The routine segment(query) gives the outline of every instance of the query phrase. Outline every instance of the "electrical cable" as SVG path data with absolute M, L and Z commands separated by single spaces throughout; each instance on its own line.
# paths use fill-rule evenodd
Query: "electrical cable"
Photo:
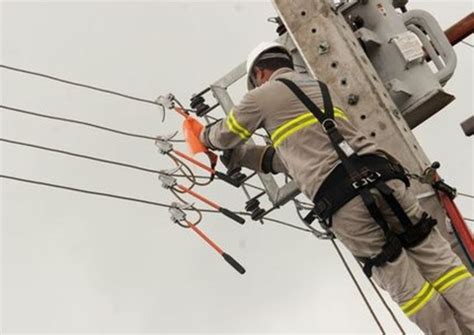
M 466 41 L 461 41 L 462 43 L 472 48 L 474 48 L 474 45 Z
M 171 208 L 173 206 L 162 203 L 152 201 L 114 194 L 107 193 L 82 189 L 63 185 L 56 184 L 35 180 L 0 174 L 0 178 L 8 179 L 26 183 L 34 184 L 44 186 L 61 189 L 82 193 L 118 199 L 136 202 L 167 208 Z M 211 210 L 199 209 L 199 210 L 204 212 L 208 212 Z M 211 211 L 214 212 L 219 212 L 217 211 Z
M 474 199 L 474 196 L 469 194 L 458 192 L 457 195 L 469 198 Z
M 164 174 L 159 170 L 152 169 L 136 165 L 115 161 L 87 155 L 76 153 L 69 151 L 48 147 L 38 145 L 4 138 L 0 138 L 0 142 L 3 142 L 15 145 L 23 146 L 57 153 L 71 156 L 79 158 L 91 160 L 95 161 L 124 167 L 138 170 L 146 172 L 160 174 Z M 193 172 L 191 177 L 197 179 L 210 180 L 210 176 L 205 176 L 195 175 Z M 172 176 L 181 178 L 184 177 L 189 180 L 189 175 L 185 173 L 180 174 L 172 174 Z M 264 189 L 246 182 L 246 186 L 260 190 Z
M 172 208 L 173 206 L 164 203 L 156 202 L 144 199 L 135 198 L 121 195 L 108 193 L 89 190 L 46 182 L 7 175 L 0 174 L 0 178 L 26 183 L 60 189 L 82 193 L 86 194 L 106 197 L 129 201 L 141 203 L 161 207 L 168 208 Z M 190 208 L 184 210 L 191 211 L 198 211 L 202 213 L 208 213 L 223 214 L 217 210 L 198 208 Z M 284 225 L 292 228 L 302 230 L 302 228 L 274 219 L 270 218 L 265 218 L 265 220 L 275 223 Z M 234 212 L 237 214 L 244 216 L 250 216 L 250 214 L 245 212 Z
M 474 222 L 474 219 L 468 218 L 463 218 L 465 221 Z
M 30 75 L 32 75 L 60 82 L 66 84 L 89 89 L 101 92 L 140 102 L 161 106 L 160 104 L 155 101 L 134 96 L 107 89 L 102 88 L 88 84 L 84 84 L 64 79 L 58 77 L 43 73 L 22 69 L 15 67 L 0 64 L 0 68 Z M 182 109 L 189 112 L 189 109 L 184 108 L 182 104 L 175 98 L 174 99 Z M 210 115 L 206 115 L 206 117 L 213 121 L 217 121 L 220 120 Z M 149 136 L 144 136 L 129 134 L 127 135 L 138 137 L 146 138 L 150 139 Z M 267 138 L 267 136 L 256 133 L 253 135 L 264 138 Z M 177 142 L 183 142 L 185 141 L 179 140 L 174 141 Z M 96 127 L 106 130 L 108 130 L 103 127 Z M 2 108 L 7 106 L 0 106 Z M 64 118 L 63 121 L 67 121 Z M 87 123 L 81 123 L 85 125 Z
M 76 153 L 64 150 L 57 149 L 38 145 L 29 143 L 21 142 L 4 138 L 0 138 L 0 142 L 3 142 L 16 145 L 34 148 L 36 149 L 43 150 L 80 158 L 119 166 L 151 173 L 164 174 L 161 171 L 130 164 L 91 156 Z
M 406 333 L 400 324 L 398 320 L 384 298 L 380 293 L 378 289 L 370 278 L 368 278 L 371 285 L 381 301 L 402 333 L 403 335 L 407 334 Z M 313 207 L 308 204 L 300 201 L 296 199 L 294 199 L 296 210 L 298 216 L 303 222 L 317 238 L 321 238 L 321 236 L 325 234 L 321 232 L 312 227 L 304 221 L 301 211 L 303 209 L 301 205 L 305 205 L 309 207 Z M 334 241 L 335 239 L 333 234 L 333 238 L 329 238 L 332 242 L 338 252 L 341 259 L 353 280 L 356 280 L 352 273 L 347 263 L 342 256 L 341 258 L 342 254 Z M 361 290 L 357 282 L 355 284 L 362 296 L 367 305 L 367 302 L 365 296 Z M 369 311 L 370 309 L 372 314 L 372 311 L 370 307 Z
M 114 133 L 127 136 L 146 139 L 155 141 L 156 137 L 151 136 L 132 133 L 119 130 L 102 126 L 94 123 L 86 122 L 75 119 L 61 117 L 40 113 L 29 111 L 23 109 L 2 105 L 0 105 L 0 109 L 33 116 L 45 118 L 49 119 L 77 124 L 94 128 Z M 186 141 L 182 140 L 170 140 L 170 142 L 182 143 Z
M 289 223 L 284 222 L 280 220 L 275 219 L 266 217 L 265 217 L 261 220 L 268 221 L 275 223 L 293 228 L 297 230 L 308 232 L 311 232 L 311 230 L 300 227 Z M 248 214 L 247 212 L 246 214 Z
M 80 83 L 64 79 L 54 76 L 38 72 L 22 69 L 15 67 L 0 64 L 0 68 L 2 68 L 13 71 L 41 77 L 55 81 L 71 85 L 89 89 L 97 91 L 104 93 L 113 95 L 132 100 L 141 102 L 156 105 L 160 105 L 155 101 L 137 97 L 130 95 L 107 89 L 101 88 L 96 86 L 85 84 Z
M 370 283 L 373 289 L 391 316 L 397 326 L 401 332 L 402 335 L 406 335 L 406 333 L 402 326 L 390 307 L 387 303 L 385 299 L 381 294 L 380 291 L 375 284 L 371 278 L 367 278 Z M 362 270 L 364 268 L 363 267 L 359 262 L 355 256 L 354 257 L 354 258 L 359 265 Z
M 352 271 L 348 265 L 346 260 L 343 255 L 336 243 L 334 239 L 331 239 L 331 242 L 336 250 L 344 266 L 352 279 L 352 280 L 356 286 L 356 287 L 364 301 L 372 317 L 377 324 L 382 333 L 383 334 L 387 334 L 386 333 L 378 318 L 377 317 L 368 300 L 361 288 L 359 284 Z

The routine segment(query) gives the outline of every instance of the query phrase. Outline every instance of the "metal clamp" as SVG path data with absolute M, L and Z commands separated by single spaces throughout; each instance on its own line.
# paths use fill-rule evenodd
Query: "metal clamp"
M 177 131 L 171 134 L 162 136 L 160 135 L 156 137 L 155 144 L 158 148 L 161 154 L 167 154 L 173 150 L 173 146 L 170 140 L 174 138 L 178 133 Z
M 171 217 L 170 217 L 173 222 L 177 224 L 180 222 L 184 221 L 186 218 L 186 214 L 182 208 L 176 203 L 172 203 L 171 207 L 169 208 L 169 212 L 171 215 Z
M 168 94 L 163 96 L 163 95 L 158 96 L 155 101 L 158 105 L 160 105 L 165 108 L 169 109 L 173 109 L 175 106 L 174 100 L 175 98 L 173 94 L 172 93 L 168 93 Z
M 177 185 L 177 179 L 173 176 L 179 169 L 180 168 L 176 168 L 172 170 L 161 170 L 160 172 L 159 179 L 162 183 L 162 187 L 166 189 L 170 189 Z
M 176 202 L 172 202 L 170 207 L 168 211 L 171 215 L 171 219 L 174 223 L 178 224 L 181 222 L 186 220 L 186 214 L 183 210 L 191 209 L 193 205 L 194 204 L 180 204 Z
M 173 146 L 168 140 L 157 138 L 155 142 L 155 144 L 158 148 L 160 153 L 164 155 L 165 155 L 172 151 L 173 150 Z

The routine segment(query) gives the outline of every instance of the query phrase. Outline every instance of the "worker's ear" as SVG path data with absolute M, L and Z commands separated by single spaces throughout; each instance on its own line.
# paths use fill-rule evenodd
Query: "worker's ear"
M 264 75 L 264 70 L 258 67 L 255 67 L 254 71 L 254 75 L 255 81 L 256 86 L 260 86 L 262 83 Z

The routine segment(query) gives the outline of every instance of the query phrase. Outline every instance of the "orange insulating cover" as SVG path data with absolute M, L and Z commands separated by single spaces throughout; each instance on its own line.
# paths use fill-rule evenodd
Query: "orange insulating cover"
M 204 152 L 207 152 L 207 149 L 201 141 L 199 137 L 203 129 L 203 125 L 198 121 L 190 116 L 187 116 L 183 123 L 183 130 L 186 142 L 187 142 L 190 152 L 193 154 Z

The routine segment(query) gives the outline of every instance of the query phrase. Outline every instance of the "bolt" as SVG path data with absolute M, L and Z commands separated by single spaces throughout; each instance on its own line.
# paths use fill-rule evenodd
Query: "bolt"
M 350 94 L 348 97 L 348 104 L 351 105 L 356 105 L 359 101 L 359 95 L 354 94 Z
M 329 52 L 329 47 L 330 49 L 329 43 L 325 41 L 325 42 L 320 43 L 318 47 L 318 51 L 319 55 L 321 55 L 325 54 Z

